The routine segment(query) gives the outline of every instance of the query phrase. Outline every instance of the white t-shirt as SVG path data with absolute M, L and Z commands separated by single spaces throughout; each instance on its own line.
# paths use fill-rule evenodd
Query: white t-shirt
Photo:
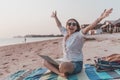
M 65 37 L 67 34 L 67 32 L 65 28 L 63 27 L 61 27 L 60 30 L 61 32 L 64 36 L 63 41 L 63 45 L 62 43 L 63 47 L 63 58 L 59 60 L 64 61 L 83 61 L 83 56 L 82 49 L 84 42 L 84 33 L 83 35 L 82 31 L 77 32 L 73 33 L 65 42 Z

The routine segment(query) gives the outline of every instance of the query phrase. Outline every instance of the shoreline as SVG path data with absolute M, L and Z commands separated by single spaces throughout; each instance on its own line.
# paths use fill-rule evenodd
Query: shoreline
M 42 62 L 43 62 L 42 58 L 39 57 L 38 54 L 50 55 L 50 57 L 54 58 L 54 59 L 62 57 L 62 38 L 58 39 L 55 39 L 42 41 L 32 42 L 27 43 L 19 44 L 4 46 L 0 46 L 0 62 L 1 60 L 0 67 L 0 79 L 4 78 L 13 73 L 18 71 L 19 70 L 35 69 L 36 68 L 43 67 Z M 96 39 L 94 40 L 87 40 L 84 45 L 83 47 L 84 63 L 84 64 L 89 63 L 93 63 L 93 61 L 95 58 L 105 56 L 116 53 L 119 54 L 120 54 L 120 33 L 116 33 L 114 34 L 106 34 L 96 35 L 88 36 Z
M 42 41 L 49 40 L 61 38 L 62 37 L 36 37 L 32 38 L 31 37 L 27 38 L 0 38 L 0 47 L 6 46 L 19 44 L 28 43 Z

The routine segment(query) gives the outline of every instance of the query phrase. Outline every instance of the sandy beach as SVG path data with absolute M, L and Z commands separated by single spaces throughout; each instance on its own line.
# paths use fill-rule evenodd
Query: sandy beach
M 40 54 L 48 55 L 53 58 L 55 58 L 53 59 L 60 58 L 62 55 L 62 38 L 57 39 L 44 41 L 43 41 L 28 43 L 20 44 L 5 46 L 0 47 L 0 80 L 3 78 L 4 78 L 13 73 L 19 71 L 17 70 L 29 69 L 33 69 L 41 67 L 43 67 L 43 63 L 42 65 L 43 60 L 37 55 Z M 95 38 L 95 40 L 86 40 L 86 41 L 83 48 L 84 62 L 84 64 L 89 63 L 93 63 L 93 60 L 98 57 L 106 56 L 112 54 L 120 54 L 120 33 L 115 33 L 111 34 L 106 34 L 96 35 L 88 36 L 88 38 Z

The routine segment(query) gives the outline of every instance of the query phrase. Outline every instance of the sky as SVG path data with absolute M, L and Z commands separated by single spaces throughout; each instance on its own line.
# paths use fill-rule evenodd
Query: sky
M 0 38 L 4 38 L 16 36 L 20 35 L 23 36 L 29 34 L 38 34 L 42 35 L 53 34 L 60 34 L 60 32 L 56 25 L 55 20 L 52 18 L 51 17 L 52 12 L 56 10 L 57 11 L 57 15 L 63 26 L 65 26 L 66 21 L 71 18 L 75 18 L 80 24 L 84 24 L 91 23 L 99 17 L 100 15 L 104 10 L 104 9 L 108 9 L 113 8 L 113 11 L 111 15 L 110 13 L 110 16 L 106 18 L 101 22 L 103 22 L 106 20 L 115 20 L 119 18 L 120 18 L 120 4 L 119 6 L 120 0 L 0 0 Z

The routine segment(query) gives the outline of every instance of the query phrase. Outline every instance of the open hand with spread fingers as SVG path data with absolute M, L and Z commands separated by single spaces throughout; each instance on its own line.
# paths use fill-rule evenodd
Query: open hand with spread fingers
M 111 15 L 113 8 L 107 10 L 105 9 L 104 11 L 101 15 L 100 17 L 103 19 L 107 17 L 107 15 L 108 17 L 110 13 Z
M 57 12 L 56 11 L 52 12 L 52 13 L 51 17 L 56 18 L 57 16 Z

